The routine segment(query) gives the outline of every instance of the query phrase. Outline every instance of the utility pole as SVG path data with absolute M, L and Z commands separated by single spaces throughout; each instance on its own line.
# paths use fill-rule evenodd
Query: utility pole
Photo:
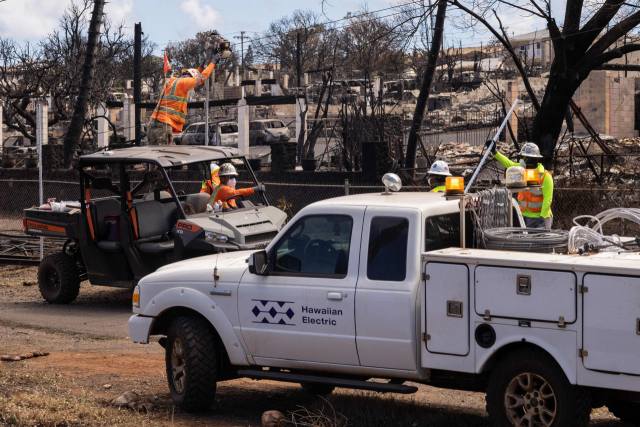
M 418 133 L 421 128 L 425 111 L 427 106 L 428 99 L 431 86 L 435 72 L 437 60 L 440 50 L 442 40 L 447 3 L 445 0 L 439 0 L 431 44 L 426 71 L 417 100 L 412 123 L 408 138 L 405 167 L 410 169 L 415 167 Z
M 64 143 L 63 154 L 64 152 L 64 167 L 69 169 L 72 157 L 78 146 L 83 130 L 85 117 L 88 107 L 88 101 L 93 79 L 93 70 L 95 66 L 96 47 L 99 37 L 103 16 L 103 11 L 106 0 L 95 0 L 91 20 L 89 26 L 87 44 L 80 87 L 71 122 Z
M 244 74 L 244 49 L 243 45 L 244 39 L 249 39 L 249 37 L 244 35 L 245 33 L 245 31 L 241 31 L 241 36 L 234 36 L 234 38 L 242 40 L 241 41 L 241 63 L 242 71 Z
M 142 53 L 142 36 L 141 23 L 135 24 L 134 45 L 134 78 L 133 82 L 134 90 L 135 118 L 135 145 L 141 145 L 141 110 L 139 105 L 142 101 L 141 96 L 141 87 L 142 83 L 141 79 Z
M 301 75 L 302 71 L 301 60 L 301 41 L 300 34 L 298 31 L 296 34 L 296 45 L 297 77 L 297 87 L 300 88 L 301 86 Z

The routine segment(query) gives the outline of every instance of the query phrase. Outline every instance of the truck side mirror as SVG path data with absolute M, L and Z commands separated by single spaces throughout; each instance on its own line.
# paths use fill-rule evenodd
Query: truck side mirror
M 270 271 L 267 253 L 265 250 L 261 250 L 250 255 L 249 260 L 249 273 L 264 276 L 268 276 Z

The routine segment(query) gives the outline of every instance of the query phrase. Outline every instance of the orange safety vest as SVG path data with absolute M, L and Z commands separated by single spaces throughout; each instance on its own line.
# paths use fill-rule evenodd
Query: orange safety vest
M 220 184 L 220 180 L 218 176 L 218 174 L 219 170 L 215 170 L 217 171 L 211 172 L 211 180 L 209 180 L 205 179 L 202 184 L 201 188 L 200 193 L 205 193 L 212 194 L 214 191 L 215 187 L 216 187 Z
M 533 190 L 523 191 L 518 194 L 518 203 L 521 213 L 528 209 L 533 213 L 541 213 L 542 209 L 543 201 L 543 194 L 542 189 L 535 189 Z M 547 174 L 551 177 L 551 173 L 549 171 L 545 171 L 539 181 L 540 185 L 542 185 Z
M 174 132 L 181 132 L 187 115 L 187 99 L 189 90 L 190 90 L 203 83 L 209 76 L 213 70 L 215 64 L 211 63 L 206 69 L 194 77 L 188 77 L 172 78 L 166 83 L 159 101 L 151 118 L 167 124 L 171 126 Z
M 229 207 L 234 208 L 236 207 L 235 200 L 231 200 L 228 204 L 227 199 L 234 195 L 239 194 L 244 196 L 248 196 L 254 194 L 253 188 L 247 188 L 235 190 L 232 188 L 224 184 L 219 184 L 214 190 L 211 196 L 208 201 L 208 204 L 212 206 L 216 201 L 221 200 L 223 207 Z

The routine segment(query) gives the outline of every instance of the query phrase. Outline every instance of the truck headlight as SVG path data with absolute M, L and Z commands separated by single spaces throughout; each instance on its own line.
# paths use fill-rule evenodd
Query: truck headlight
M 205 231 L 205 241 L 211 243 L 226 243 L 228 240 L 228 236 L 210 231 Z
M 140 308 L 140 287 L 137 285 L 134 289 L 134 291 L 132 297 L 132 306 L 136 308 Z

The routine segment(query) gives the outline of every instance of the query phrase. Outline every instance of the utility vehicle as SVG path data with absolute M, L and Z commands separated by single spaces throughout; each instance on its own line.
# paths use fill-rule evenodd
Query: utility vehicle
M 197 176 L 210 178 L 210 164 L 231 162 L 245 169 L 250 180 L 257 186 L 257 180 L 242 152 L 232 148 L 197 146 L 147 146 L 107 151 L 79 157 L 79 209 L 70 209 L 60 212 L 32 208 L 24 210 L 25 234 L 67 239 L 62 251 L 44 258 L 39 266 L 38 279 L 41 294 L 49 303 L 70 303 L 77 297 L 81 280 L 87 280 L 94 285 L 133 288 L 141 278 L 172 262 L 202 255 L 265 248 L 285 223 L 286 213 L 269 205 L 265 196 L 261 194 L 261 202 L 256 204 L 240 195 L 236 196 L 237 209 L 210 213 L 206 210 L 209 194 L 199 192 L 201 186 L 196 182 L 191 185 L 191 193 L 180 190 L 170 178 L 171 170 L 190 168 Z M 110 168 L 110 175 L 120 177 L 117 184 L 107 177 L 99 177 L 100 172 L 94 169 Z M 190 205 L 197 211 L 195 215 L 186 216 L 182 206 L 183 202 Z M 133 182 L 132 176 L 141 174 L 133 168 L 146 170 L 140 182 Z

